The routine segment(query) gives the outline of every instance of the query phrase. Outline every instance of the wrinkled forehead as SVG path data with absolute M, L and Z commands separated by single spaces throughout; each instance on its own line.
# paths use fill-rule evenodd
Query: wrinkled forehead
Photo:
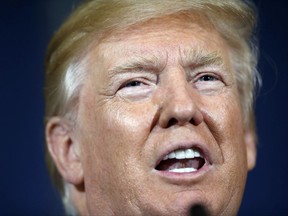
M 124 56 L 129 56 L 132 58 L 142 58 L 151 65 L 154 62 L 160 63 L 159 58 L 165 59 L 171 52 L 179 52 L 181 57 L 185 58 L 189 56 L 189 60 L 202 61 L 212 59 L 217 60 L 218 63 L 223 62 L 230 62 L 227 54 L 229 48 L 225 41 L 212 25 L 207 18 L 196 14 L 189 15 L 185 14 L 173 14 L 173 15 L 156 18 L 128 27 L 124 29 L 111 32 L 91 47 L 90 54 L 96 61 L 95 57 L 109 59 L 109 55 L 113 56 L 113 55 L 117 56 L 119 62 L 122 61 Z M 197 39 L 197 43 L 193 42 Z M 167 47 L 167 50 L 162 48 Z M 165 52 L 160 52 L 164 50 Z

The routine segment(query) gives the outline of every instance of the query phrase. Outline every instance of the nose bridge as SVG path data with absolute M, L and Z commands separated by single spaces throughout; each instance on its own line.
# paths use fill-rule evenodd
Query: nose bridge
M 162 127 L 168 127 L 175 124 L 182 125 L 189 122 L 195 125 L 201 124 L 203 118 L 199 109 L 197 105 L 197 97 L 195 93 L 194 95 L 193 87 L 189 84 L 187 80 L 186 75 L 183 71 L 174 71 L 166 81 L 168 82 L 165 85 L 165 94 L 159 121 Z
M 175 106 L 179 106 L 184 105 L 184 108 L 189 108 L 183 104 L 186 104 L 193 103 L 192 98 L 192 90 L 187 81 L 186 78 L 180 77 L 175 78 L 177 79 L 170 80 L 170 84 L 168 88 L 167 92 L 169 99 L 168 101 L 174 103 Z
M 187 80 L 182 77 L 181 78 L 177 77 L 179 78 L 170 81 L 171 85 L 169 87 L 167 94 L 168 98 L 166 107 L 172 110 L 169 111 L 174 115 L 174 118 L 185 119 L 190 117 L 192 110 L 195 109 L 196 104 L 195 103 L 195 98 L 193 98 L 192 87 L 188 84 Z

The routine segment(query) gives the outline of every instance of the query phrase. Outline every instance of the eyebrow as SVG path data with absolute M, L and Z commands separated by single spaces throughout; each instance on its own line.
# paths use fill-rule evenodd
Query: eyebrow
M 143 71 L 143 70 L 156 72 L 156 73 L 161 71 L 164 69 L 166 62 L 161 61 L 160 58 L 155 55 L 150 55 L 148 56 L 136 56 L 129 59 L 126 62 L 111 68 L 108 71 L 109 76 L 113 76 L 115 73 L 119 73 L 119 72 L 123 73 L 133 71 L 137 72 L 138 71 Z
M 194 68 L 204 66 L 217 66 L 224 67 L 224 61 L 220 54 L 217 52 L 209 52 L 204 49 L 198 48 L 197 49 L 190 50 L 192 49 L 187 49 L 181 52 L 181 63 L 183 66 L 187 66 L 188 65 L 193 67 Z
M 132 57 L 125 62 L 115 66 L 108 70 L 108 77 L 112 77 L 116 74 L 120 73 L 124 73 L 133 71 L 134 72 L 149 71 L 154 73 L 158 73 L 162 71 L 165 67 L 167 61 L 167 57 L 163 62 L 158 56 L 154 55 L 148 55 L 146 56 L 138 56 Z M 220 56 L 218 52 L 209 52 L 204 49 L 198 48 L 196 49 L 186 49 L 182 51 L 179 50 L 181 54 L 181 59 L 180 59 L 182 66 L 187 66 L 195 68 L 203 66 L 219 66 L 224 68 L 224 59 Z

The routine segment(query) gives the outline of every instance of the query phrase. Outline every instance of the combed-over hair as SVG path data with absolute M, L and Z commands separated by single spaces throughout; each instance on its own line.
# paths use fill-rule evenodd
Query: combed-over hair
M 254 124 L 254 116 L 253 109 L 255 86 L 260 79 L 256 67 L 258 58 L 257 44 L 254 35 L 256 20 L 257 18 L 255 8 L 251 2 L 242 0 L 197 0 L 89 0 L 83 2 L 70 16 L 60 29 L 54 36 L 48 48 L 45 65 L 46 72 L 45 87 L 45 98 L 46 102 L 45 119 L 47 121 L 54 116 L 59 116 L 71 118 L 76 120 L 77 114 L 78 97 L 85 78 L 85 61 L 83 61 L 85 55 L 92 43 L 112 33 L 116 30 L 122 30 L 137 24 L 138 25 L 151 19 L 176 14 L 190 14 L 197 13 L 209 20 L 213 26 L 227 42 L 231 50 L 231 61 L 236 73 L 237 84 L 246 124 L 247 127 L 255 131 Z M 57 170 L 49 153 L 46 150 L 46 157 L 49 170 L 55 184 L 64 196 L 64 183 L 62 178 Z

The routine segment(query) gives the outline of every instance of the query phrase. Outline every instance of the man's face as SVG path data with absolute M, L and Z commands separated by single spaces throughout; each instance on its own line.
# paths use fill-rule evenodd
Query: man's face
M 222 37 L 210 27 L 171 18 L 162 19 L 151 21 L 139 27 L 114 34 L 92 48 L 88 55 L 87 79 L 81 92 L 77 126 L 79 133 L 77 137 L 81 150 L 81 161 L 84 173 L 85 194 L 88 210 L 92 215 L 186 215 L 191 205 L 198 203 L 205 205 L 213 215 L 235 215 L 239 208 L 246 179 L 247 170 L 251 168 L 247 156 L 243 118 L 234 71 L 230 61 L 229 48 Z

